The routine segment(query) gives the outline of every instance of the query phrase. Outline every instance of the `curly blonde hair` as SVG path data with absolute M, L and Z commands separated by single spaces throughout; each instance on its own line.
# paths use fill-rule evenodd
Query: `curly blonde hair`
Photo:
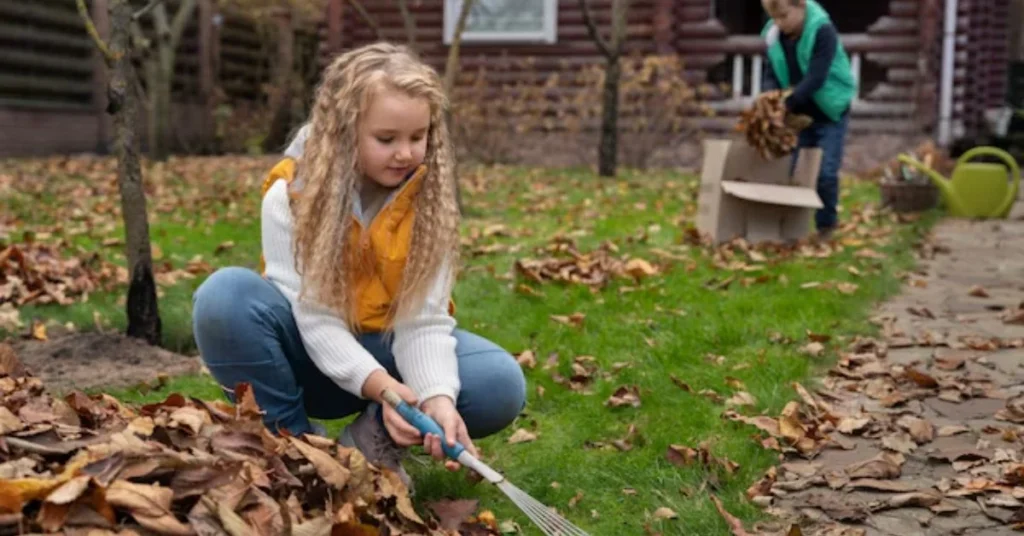
M 303 277 L 301 296 L 314 291 L 318 302 L 336 311 L 353 329 L 357 329 L 351 290 L 355 273 L 376 263 L 356 264 L 368 260 L 357 253 L 361 248 L 350 240 L 353 204 L 363 177 L 359 167 L 357 127 L 375 93 L 384 88 L 401 91 L 410 97 L 426 99 L 430 109 L 430 124 L 424 161 L 426 172 L 414 203 L 415 217 L 411 241 L 399 291 L 392 301 L 388 329 L 397 321 L 416 313 L 421 307 L 437 277 L 444 277 L 447 291 L 451 289 L 457 264 L 459 213 L 455 192 L 454 155 L 446 118 L 448 103 L 441 80 L 436 71 L 421 61 L 407 47 L 386 43 L 376 43 L 355 49 L 339 56 L 327 67 L 317 89 L 305 147 L 297 165 L 297 178 L 292 203 L 295 225 L 295 254 L 297 269 Z

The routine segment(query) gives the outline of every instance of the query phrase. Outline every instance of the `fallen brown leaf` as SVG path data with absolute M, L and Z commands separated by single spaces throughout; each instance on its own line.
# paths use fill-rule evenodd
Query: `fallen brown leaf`
M 897 425 L 908 431 L 916 443 L 921 444 L 931 442 L 934 438 L 935 433 L 934 426 L 927 420 L 916 417 L 906 415 L 897 420 Z
M 658 507 L 653 514 L 653 518 L 660 520 L 677 519 L 678 515 L 672 509 L 665 507 Z
M 845 471 L 851 479 L 867 478 L 880 479 L 890 479 L 899 477 L 901 473 L 901 466 L 903 461 L 901 456 L 895 456 L 887 452 L 883 452 L 873 458 L 846 466 Z
M 726 405 L 731 406 L 755 406 L 757 403 L 756 397 L 745 391 L 739 391 L 733 395 L 733 396 L 726 400 Z
M 825 351 L 825 347 L 822 343 L 818 342 L 811 342 L 801 348 L 801 353 L 815 357 L 821 357 Z
M 516 361 L 524 368 L 528 368 L 531 369 L 535 368 L 537 363 L 535 353 L 531 350 L 525 350 L 516 357 Z
M 577 312 L 570 315 L 551 315 L 550 318 L 554 321 L 569 326 L 578 327 L 582 327 L 586 315 L 582 313 Z
M 718 512 L 728 526 L 733 536 L 752 536 L 744 527 L 742 521 L 731 514 L 727 511 L 719 498 L 712 494 L 710 496 Z
M 508 439 L 508 444 L 513 444 L 536 441 L 537 435 L 534 433 L 522 428 L 518 428 Z
M 641 406 L 641 401 L 639 395 L 639 388 L 635 385 L 631 386 L 621 386 L 606 400 L 605 405 L 611 407 L 617 407 L 630 406 L 635 408 Z
M 974 285 L 969 289 L 968 294 L 969 296 L 983 298 L 989 298 L 990 296 L 984 287 L 978 285 Z

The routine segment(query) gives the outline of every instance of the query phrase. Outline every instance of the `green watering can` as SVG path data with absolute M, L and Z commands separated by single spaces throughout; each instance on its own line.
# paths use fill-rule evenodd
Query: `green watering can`
M 1011 155 L 995 147 L 976 147 L 966 152 L 959 158 L 953 171 L 952 178 L 948 179 L 909 155 L 903 154 L 898 156 L 899 160 L 924 172 L 940 190 L 950 216 L 969 218 L 1006 218 L 1017 196 L 1020 182 L 1020 170 L 1017 163 Z M 979 156 L 993 156 L 1003 160 L 1006 164 L 983 162 L 971 162 L 970 160 Z

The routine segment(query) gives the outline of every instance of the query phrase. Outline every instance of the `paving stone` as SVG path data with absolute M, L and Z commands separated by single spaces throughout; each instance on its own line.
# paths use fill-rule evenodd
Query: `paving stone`
M 1002 526 L 998 521 L 993 520 L 982 514 L 962 515 L 958 513 L 951 516 L 938 516 L 932 519 L 927 534 L 942 535 L 954 535 L 963 534 L 969 530 L 974 531 L 986 531 L 981 533 L 987 534 L 989 530 Z M 917 534 L 914 532 L 904 533 L 907 534 Z
M 985 355 L 986 360 L 990 363 L 994 364 L 999 370 L 1012 378 L 1016 378 L 1016 381 L 1011 383 L 1019 383 L 1024 381 L 1024 349 L 1007 349 L 994 352 Z
M 1001 400 L 984 398 L 977 398 L 964 401 L 958 404 L 949 402 L 936 398 L 932 398 L 923 402 L 941 415 L 952 420 L 964 421 L 972 419 L 984 418 L 993 416 L 998 410 L 1005 407 L 1005 401 Z
M 944 478 L 954 481 L 960 477 L 1002 479 L 1005 468 L 989 461 L 958 472 L 946 457 L 976 453 L 992 458 L 1000 448 L 1022 457 L 1024 452 L 1019 443 L 1005 442 L 998 430 L 1020 427 L 994 418 L 1011 397 L 1024 394 L 1024 349 L 1004 349 L 990 352 L 970 350 L 960 341 L 962 337 L 1024 338 L 1024 326 L 1005 326 L 998 306 L 1015 309 L 1024 299 L 1024 221 L 974 222 L 949 219 L 940 223 L 935 230 L 935 242 L 951 248 L 951 254 L 938 253 L 934 258 L 920 264 L 913 277 L 927 281 L 927 287 L 906 286 L 901 294 L 877 309 L 874 316 L 891 318 L 889 326 L 911 341 L 930 333 L 945 340 L 945 345 L 890 348 L 883 365 L 912 366 L 942 382 L 950 380 L 986 390 L 988 398 L 974 398 L 955 403 L 924 393 L 925 397 L 888 408 L 853 388 L 849 398 L 831 405 L 841 415 L 865 412 L 875 417 L 871 437 L 835 435 L 854 448 L 849 450 L 831 449 L 823 451 L 812 461 L 835 471 L 874 458 L 883 450 L 883 438 L 903 431 L 894 423 L 905 414 L 929 421 L 936 430 L 944 426 L 968 426 L 969 430 L 958 435 L 934 438 L 904 454 L 899 477 L 893 481 L 901 488 L 932 494 L 940 493 L 937 486 Z M 924 507 L 888 508 L 897 492 L 817 486 L 788 494 L 776 500 L 776 507 L 801 514 L 807 526 L 825 527 L 847 518 L 851 533 L 878 536 L 1016 535 L 1005 523 L 1013 513 L 1009 508 L 989 507 L 987 516 L 973 498 L 942 497 L 942 506 L 955 506 L 957 510 L 938 514 Z M 964 365 L 952 371 L 937 367 L 936 358 L 964 359 Z M 970 297 L 969 288 L 975 285 L 985 286 L 990 298 Z M 908 308 L 927 309 L 935 318 L 909 313 Z M 1024 202 L 1018 212 L 1024 216 Z
M 925 363 L 931 360 L 934 349 L 926 347 L 909 347 L 907 348 L 895 348 L 889 350 L 886 358 L 891 364 L 908 365 L 916 362 Z
M 915 534 L 920 534 L 924 529 L 913 511 L 918 509 L 907 508 L 894 511 L 888 511 L 874 514 L 866 524 L 878 531 L 878 533 L 889 536 L 905 536 Z

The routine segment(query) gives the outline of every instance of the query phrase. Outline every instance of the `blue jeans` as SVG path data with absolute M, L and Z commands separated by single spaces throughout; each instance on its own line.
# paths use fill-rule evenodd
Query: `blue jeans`
M 823 154 L 817 184 L 817 191 L 824 207 L 816 211 L 815 219 L 817 230 L 824 230 L 831 229 L 837 226 L 837 209 L 839 194 L 839 171 L 842 164 L 845 140 L 849 119 L 849 111 L 836 122 L 816 122 L 802 131 L 799 136 L 799 148 L 809 147 L 820 148 Z
M 193 296 L 193 331 L 200 353 L 211 373 L 231 399 L 235 384 L 250 382 L 259 407 L 265 412 L 264 423 L 272 432 L 282 428 L 294 435 L 313 432 L 308 418 L 338 419 L 364 410 L 369 402 L 342 389 L 317 368 L 306 352 L 288 300 L 273 284 L 251 270 L 235 267 L 219 269 L 201 284 Z M 454 333 L 461 386 L 456 405 L 472 438 L 494 434 L 511 424 L 525 405 L 526 387 L 524 375 L 518 363 L 508 352 L 482 337 L 457 329 Z M 359 341 L 392 376 L 400 380 L 389 340 L 379 333 L 366 333 L 358 336 Z

